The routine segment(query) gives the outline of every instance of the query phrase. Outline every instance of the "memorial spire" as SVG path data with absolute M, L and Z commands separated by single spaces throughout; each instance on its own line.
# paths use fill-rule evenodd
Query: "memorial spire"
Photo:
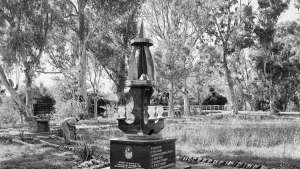
M 138 38 L 144 38 L 144 27 L 143 20 L 142 20 L 139 32 Z

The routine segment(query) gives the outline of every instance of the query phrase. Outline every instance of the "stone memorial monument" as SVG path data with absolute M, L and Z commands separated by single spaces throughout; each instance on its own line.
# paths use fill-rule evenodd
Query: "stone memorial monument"
M 150 102 L 150 98 L 154 91 L 155 79 L 155 72 L 154 61 L 148 48 L 153 45 L 152 41 L 144 37 L 143 21 L 140 28 L 139 36 L 131 41 L 131 45 L 133 46 L 133 52 L 129 60 L 129 66 L 128 75 L 126 83 L 126 87 L 129 89 L 130 99 L 133 103 L 131 109 L 129 109 L 125 115 L 118 118 L 118 128 L 125 133 L 125 138 L 110 139 L 110 169 L 162 169 L 175 168 L 175 139 L 170 139 L 164 138 L 158 133 L 164 128 L 164 117 L 161 116 L 162 112 L 157 112 L 157 109 L 154 110 L 153 106 L 149 106 Z

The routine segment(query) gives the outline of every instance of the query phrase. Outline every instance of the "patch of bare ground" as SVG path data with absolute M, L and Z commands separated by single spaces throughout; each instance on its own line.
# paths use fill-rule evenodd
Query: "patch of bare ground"
M 27 146 L 29 145 L 0 144 L 0 169 L 69 169 L 76 164 L 77 157 L 73 155 L 73 153 L 65 151 L 62 151 L 48 147 L 44 147 L 37 145 Z

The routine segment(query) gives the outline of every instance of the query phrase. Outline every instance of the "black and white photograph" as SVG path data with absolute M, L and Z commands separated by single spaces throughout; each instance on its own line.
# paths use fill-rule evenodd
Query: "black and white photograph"
M 300 169 L 300 0 L 0 0 L 0 169 Z

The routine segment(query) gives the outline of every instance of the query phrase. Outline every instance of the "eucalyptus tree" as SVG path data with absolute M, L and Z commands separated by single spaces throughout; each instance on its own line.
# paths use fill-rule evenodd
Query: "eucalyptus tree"
M 214 60 L 217 60 L 216 64 L 221 63 L 222 72 L 224 72 L 224 76 L 228 85 L 234 113 L 238 113 L 238 102 L 235 90 L 235 79 L 232 74 L 232 61 L 235 57 L 239 57 L 240 52 L 245 48 L 250 47 L 253 43 L 252 37 L 253 25 L 253 16 L 252 9 L 250 4 L 241 4 L 241 2 L 234 0 L 229 1 L 225 0 L 213 1 L 211 0 L 207 1 L 195 0 L 194 3 L 195 8 L 191 11 L 192 15 L 190 19 L 199 30 L 204 30 L 205 34 L 199 34 L 201 42 L 205 44 L 214 44 L 216 47 L 221 49 L 221 55 L 211 55 L 210 57 L 214 58 Z
M 49 55 L 51 59 L 51 63 L 66 76 L 74 81 L 78 78 L 79 82 L 80 96 L 86 103 L 87 91 L 87 66 L 89 58 L 91 62 L 95 61 L 98 63 L 95 66 L 103 67 L 98 69 L 96 74 L 100 75 L 100 71 L 105 70 L 115 83 L 119 91 L 122 90 L 118 88 L 124 83 L 120 79 L 125 78 L 124 72 L 125 66 L 125 55 L 123 49 L 128 47 L 129 41 L 132 36 L 130 31 L 136 31 L 136 28 L 132 28 L 132 21 L 131 16 L 136 16 L 131 12 L 137 10 L 137 6 L 143 2 L 141 1 L 128 1 L 118 0 L 114 1 L 106 0 L 102 1 L 92 0 L 79 0 L 75 1 L 67 0 L 61 0 L 55 2 L 56 11 L 58 19 L 57 24 L 57 32 L 53 36 L 53 45 L 49 49 Z M 126 23 L 125 19 L 131 20 Z M 120 45 L 119 40 L 123 41 Z M 97 85 L 93 83 L 90 85 Z
M 201 32 L 196 31 L 194 26 L 189 21 L 190 13 L 190 9 L 194 7 L 192 5 L 189 1 L 171 0 L 164 1 L 162 0 L 156 1 L 147 1 L 145 8 L 145 12 L 148 16 L 147 19 L 152 33 L 159 46 L 156 53 L 157 70 L 161 76 L 169 81 L 169 96 L 170 114 L 173 114 L 173 100 L 175 87 L 179 88 L 182 94 L 184 102 L 184 109 L 185 113 L 189 114 L 189 93 L 187 80 L 195 70 L 197 57 L 194 53 L 198 37 L 197 34 Z
M 260 73 L 261 77 L 263 81 L 268 87 L 268 96 L 270 111 L 274 113 L 278 112 L 275 105 L 276 97 L 276 93 L 275 86 L 276 82 L 280 76 L 276 75 L 276 72 L 280 70 L 276 65 L 276 60 L 278 60 L 278 56 L 281 55 L 281 43 L 275 41 L 275 37 L 276 33 L 278 19 L 281 14 L 288 8 L 289 1 L 283 0 L 270 1 L 264 0 L 258 0 L 258 11 L 257 18 L 258 20 L 256 24 L 254 31 L 258 38 L 257 46 L 261 54 L 256 57 L 257 67 Z
M 17 104 L 21 113 L 25 116 L 26 120 L 33 116 L 32 109 L 32 103 L 31 90 L 33 81 L 37 70 L 41 69 L 40 60 L 43 54 L 45 47 L 47 44 L 48 36 L 52 28 L 52 24 L 54 20 L 54 14 L 49 2 L 44 0 L 29 1 L 23 0 L 16 0 L 12 1 L 6 0 L 2 0 L 0 3 L 0 16 L 1 34 L 0 38 L 1 52 L 3 64 L 6 64 L 12 66 L 17 63 L 21 64 L 25 75 L 26 93 L 26 105 L 21 101 L 16 92 L 11 86 L 3 69 L 3 65 L 0 66 L 0 77 L 2 83 L 10 93 L 12 97 Z
M 115 90 L 120 102 L 124 103 L 124 92 L 125 82 L 127 74 L 126 63 L 131 53 L 131 48 L 130 41 L 137 36 L 137 21 L 140 14 L 140 8 L 144 1 L 115 1 L 111 4 L 117 10 L 113 13 L 106 12 L 106 21 L 106 28 L 102 31 L 104 31 L 99 38 L 91 40 L 88 44 L 88 49 L 91 53 L 97 60 L 100 64 L 105 72 L 113 82 L 115 86 Z
M 294 22 L 288 22 L 276 26 L 276 31 L 274 34 L 273 41 L 269 49 L 263 48 L 260 45 L 258 49 L 259 54 L 255 56 L 255 61 L 256 67 L 258 71 L 261 75 L 262 79 L 266 82 L 269 92 L 267 96 L 270 103 L 270 108 L 273 113 L 280 111 L 285 111 L 289 102 L 292 102 L 296 105 L 294 106 L 299 108 L 299 97 L 297 94 L 300 88 L 299 84 L 300 82 L 300 53 L 299 49 L 300 35 L 300 27 L 298 23 Z

